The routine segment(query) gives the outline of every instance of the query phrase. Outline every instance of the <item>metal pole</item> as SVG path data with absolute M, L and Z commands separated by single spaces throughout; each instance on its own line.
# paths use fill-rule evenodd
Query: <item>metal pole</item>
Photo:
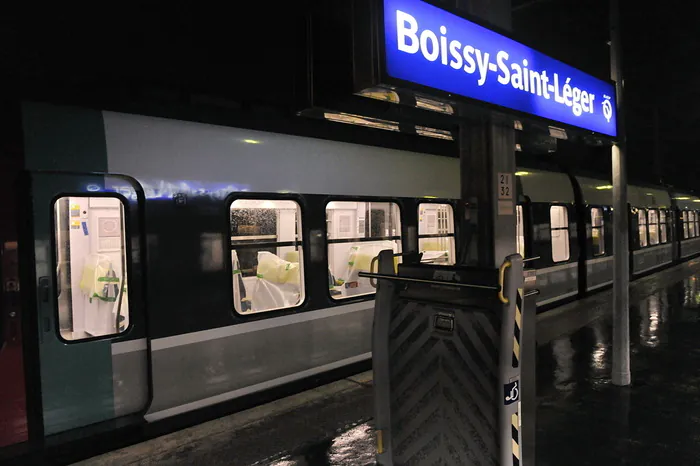
M 614 266 L 613 279 L 613 348 L 612 379 L 613 385 L 624 386 L 631 384 L 630 358 L 629 299 L 629 269 L 627 179 L 627 170 L 625 157 L 626 141 L 623 108 L 623 94 L 624 86 L 621 55 L 622 49 L 620 31 L 619 0 L 611 0 L 610 7 L 611 61 L 611 77 L 616 83 L 618 130 L 618 142 L 612 145 L 613 211 Z

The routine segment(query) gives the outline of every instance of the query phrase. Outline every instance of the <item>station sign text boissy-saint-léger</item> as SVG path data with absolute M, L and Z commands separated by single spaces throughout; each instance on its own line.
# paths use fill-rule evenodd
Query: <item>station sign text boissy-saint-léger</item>
M 418 84 L 455 95 L 482 101 L 612 137 L 617 137 L 615 90 L 613 83 L 598 79 L 477 24 L 420 0 L 384 0 L 384 34 L 385 72 L 391 78 Z

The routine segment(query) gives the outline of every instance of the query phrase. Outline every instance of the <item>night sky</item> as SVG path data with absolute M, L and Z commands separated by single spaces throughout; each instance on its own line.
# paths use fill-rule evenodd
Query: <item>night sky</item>
M 700 190 L 700 163 L 696 154 L 700 140 L 700 65 L 696 58 L 700 52 L 700 31 L 691 2 L 669 1 L 650 3 L 621 0 L 621 9 L 623 44 L 623 69 L 625 80 L 626 124 L 628 135 L 628 161 L 631 180 L 666 183 Z M 609 77 L 608 16 L 608 0 L 513 0 L 513 26 L 515 32 L 533 46 L 567 61 L 584 70 L 602 77 Z
M 307 84 L 301 79 L 299 66 L 304 56 L 304 10 L 311 0 L 296 2 L 234 2 L 225 9 L 195 2 L 171 2 L 165 7 L 140 7 L 136 10 L 125 6 L 95 4 L 91 10 L 62 4 L 42 5 L 41 11 L 12 11 L 8 6 L 0 17 L 0 72 L 7 84 L 2 90 L 3 100 L 24 96 L 40 98 L 64 94 L 67 101 L 90 102 L 107 107 L 119 107 L 130 101 L 150 101 L 164 108 L 173 103 L 189 105 L 204 101 L 224 107 L 244 101 L 293 109 L 299 92 Z M 653 5 L 629 0 L 622 0 L 629 164 L 631 180 L 669 183 L 688 188 L 700 185 L 697 179 L 700 108 L 699 30 L 689 2 L 672 0 Z M 523 42 L 590 73 L 604 77 L 609 77 L 608 0 L 513 0 L 513 34 Z M 599 166 L 609 168 L 609 157 L 602 155 Z

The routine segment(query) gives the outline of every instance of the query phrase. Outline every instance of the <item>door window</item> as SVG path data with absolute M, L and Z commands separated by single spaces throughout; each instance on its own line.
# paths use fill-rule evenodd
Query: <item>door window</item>
M 568 214 L 566 206 L 551 206 L 550 211 L 552 255 L 553 262 L 562 262 L 566 261 L 570 258 Z
M 525 259 L 525 238 L 524 229 L 523 206 L 521 205 L 516 205 L 516 212 L 517 216 L 516 221 L 516 241 L 517 251 L 519 255 Z
M 54 215 L 56 267 L 55 274 L 60 335 L 63 339 L 72 341 L 118 334 L 123 332 L 129 327 L 128 281 L 126 265 L 125 224 L 124 205 L 118 197 L 106 197 L 66 196 L 55 200 Z
M 640 209 L 637 214 L 638 218 L 638 226 L 639 242 L 640 248 L 644 248 L 648 245 L 647 228 L 647 213 L 645 209 Z
M 418 227 L 418 241 L 419 251 L 423 254 L 422 261 L 428 263 L 446 265 L 451 265 L 455 263 L 455 247 L 454 214 L 451 204 L 425 203 L 421 203 L 418 207 L 419 222 Z
M 603 208 L 592 208 L 591 211 L 592 236 L 593 256 L 599 256 L 605 254 L 604 229 Z

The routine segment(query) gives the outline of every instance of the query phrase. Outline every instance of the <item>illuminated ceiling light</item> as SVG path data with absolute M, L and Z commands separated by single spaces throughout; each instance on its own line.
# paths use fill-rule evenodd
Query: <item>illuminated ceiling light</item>
M 672 199 L 676 200 L 689 200 L 692 198 L 688 197 L 676 197 Z
M 452 105 L 433 99 L 421 96 L 416 96 L 416 107 L 426 110 L 452 115 L 455 113 Z
M 700 199 L 695 199 L 691 202 L 697 203 L 700 203 Z
M 423 196 L 424 199 L 437 199 L 437 197 L 435 196 Z
M 530 172 L 524 171 L 516 171 L 515 174 L 515 176 L 527 176 L 531 174 Z
M 552 126 L 549 126 L 549 132 L 550 136 L 554 138 L 559 139 L 567 140 L 568 136 L 565 129 L 564 131 L 564 129 Z
M 611 185 L 602 185 L 600 186 L 596 186 L 596 188 L 594 189 L 601 190 L 609 190 L 613 189 L 613 186 Z
M 327 120 L 340 123 L 349 124 L 397 132 L 399 131 L 399 124 L 396 122 L 350 114 L 344 113 L 337 113 L 325 112 L 324 116 Z
M 453 137 L 450 131 L 433 128 L 421 126 L 417 126 L 415 127 L 417 135 L 423 136 L 453 141 Z
M 515 151 L 518 152 L 522 152 L 522 148 L 521 144 L 517 143 L 515 145 Z
M 647 196 L 653 196 L 653 193 L 646 193 Z
M 398 104 L 400 102 L 400 98 L 398 94 L 394 91 L 386 89 L 379 87 L 370 88 L 360 91 L 357 95 L 377 100 L 389 102 Z
M 261 141 L 253 139 L 244 139 L 243 142 L 249 144 L 261 144 Z
M 521 121 L 517 120 L 515 120 L 514 123 L 514 129 L 517 130 L 523 130 L 523 126 Z

